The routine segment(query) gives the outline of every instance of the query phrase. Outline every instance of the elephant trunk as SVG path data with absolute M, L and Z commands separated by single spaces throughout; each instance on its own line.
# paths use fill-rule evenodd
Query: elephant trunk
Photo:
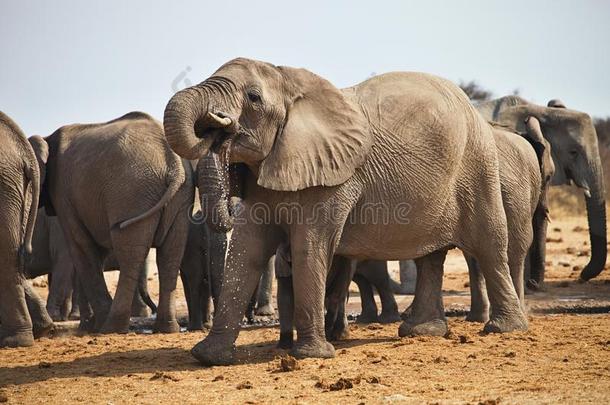
M 202 211 L 207 224 L 216 232 L 225 233 L 229 232 L 233 227 L 233 219 L 229 204 L 229 198 L 228 163 L 223 160 L 217 153 L 209 152 L 200 160 L 197 168 L 198 174 L 198 185 L 200 193 Z
M 595 277 L 603 270 L 606 262 L 607 252 L 606 215 L 605 193 L 603 179 L 604 179 L 601 164 L 598 159 L 597 163 L 591 164 L 588 181 L 590 186 L 589 190 L 590 196 L 586 196 L 587 217 L 590 235 L 591 251 L 591 259 L 580 274 L 581 279 L 586 281 Z

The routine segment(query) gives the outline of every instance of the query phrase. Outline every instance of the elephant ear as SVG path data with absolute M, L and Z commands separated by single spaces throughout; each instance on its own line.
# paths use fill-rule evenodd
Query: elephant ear
M 295 95 L 289 102 L 284 124 L 277 134 L 272 148 L 268 156 L 263 160 L 259 169 L 258 184 L 263 187 L 279 191 L 295 191 L 316 186 L 335 186 L 347 181 L 365 161 L 373 142 L 373 136 L 368 130 L 362 112 L 345 97 L 343 93 L 326 80 L 303 69 L 279 67 L 289 92 Z
M 36 135 L 29 138 L 28 139 L 36 156 L 37 161 L 39 166 L 41 187 L 39 201 L 39 207 L 44 207 L 45 211 L 48 216 L 55 216 L 56 214 L 50 198 L 48 183 L 49 175 L 48 162 L 50 153 L 49 150 L 49 146 L 45 139 L 40 136 Z
M 552 158 L 550 145 L 543 136 L 539 120 L 535 116 L 530 116 L 525 119 L 525 125 L 527 133 L 526 137 L 533 147 L 537 155 L 542 177 L 543 183 L 544 184 L 548 183 L 554 174 L 554 166 Z

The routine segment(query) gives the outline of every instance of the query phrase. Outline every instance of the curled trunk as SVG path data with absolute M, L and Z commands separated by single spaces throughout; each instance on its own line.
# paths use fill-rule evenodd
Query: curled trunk
M 201 158 L 209 149 L 213 141 L 212 137 L 198 137 L 197 131 L 202 125 L 202 119 L 207 111 L 208 101 L 203 95 L 202 91 L 196 87 L 192 87 L 183 90 L 175 94 L 168 103 L 165 110 L 163 123 L 166 138 L 170 146 L 177 154 L 186 159 L 191 160 L 195 160 Z

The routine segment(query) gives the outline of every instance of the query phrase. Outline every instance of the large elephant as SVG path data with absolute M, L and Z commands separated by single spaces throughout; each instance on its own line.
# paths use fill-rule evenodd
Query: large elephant
M 28 308 L 28 303 L 36 305 L 43 312 L 44 306 L 25 278 L 25 254 L 32 252 L 32 240 L 37 213 L 40 185 L 40 172 L 34 153 L 21 129 L 4 113 L 0 112 L 0 220 L 3 230 L 0 234 L 0 321 L 0 347 L 32 346 L 36 328 L 48 329 L 49 325 L 33 325 Z
M 519 131 L 524 131 L 524 119 L 529 116 L 535 116 L 541 124 L 543 134 L 552 147 L 552 155 L 555 167 L 555 173 L 552 179 L 552 185 L 573 184 L 582 189 L 585 195 L 591 247 L 591 258 L 580 274 L 581 279 L 588 280 L 596 276 L 604 269 L 607 253 L 606 214 L 604 180 L 595 128 L 589 115 L 578 111 L 568 109 L 560 102 L 552 100 L 547 107 L 538 106 L 516 96 L 508 96 L 479 104 L 475 106 L 486 119 L 495 121 Z M 541 284 L 544 279 L 544 268 L 532 270 L 532 278 Z
M 527 329 L 527 323 L 508 271 L 506 218 L 502 206 L 496 150 L 491 130 L 458 87 L 444 79 L 421 73 L 392 73 L 377 76 L 353 87 L 341 90 L 309 71 L 238 58 L 225 64 L 204 82 L 176 93 L 166 107 L 164 118 L 165 134 L 173 150 L 186 159 L 198 159 L 212 148 L 217 164 L 208 174 L 218 180 L 215 188 L 208 189 L 210 203 L 203 212 L 216 217 L 219 230 L 231 221 L 235 222 L 224 274 L 219 304 L 210 333 L 191 352 L 203 364 L 224 364 L 232 361 L 241 315 L 264 267 L 282 241 L 290 240 L 295 290 L 294 315 L 298 338 L 291 352 L 297 357 L 333 357 L 335 348 L 324 337 L 324 298 L 326 277 L 334 254 L 348 258 L 389 260 L 422 257 L 456 245 L 477 258 L 486 279 L 493 315 L 483 330 L 491 333 Z M 238 210 L 228 209 L 227 163 L 234 163 L 243 198 Z
M 43 204 L 50 215 L 56 213 L 64 233 L 77 276 L 93 309 L 93 318 L 87 323 L 81 312 L 81 324 L 103 332 L 124 332 L 128 330 L 132 301 L 140 272 L 150 248 L 156 246 L 160 288 L 160 298 L 155 330 L 162 332 L 177 332 L 179 328 L 175 313 L 175 290 L 179 267 L 187 237 L 188 211 L 194 200 L 194 189 L 189 161 L 182 161 L 168 146 L 159 123 L 145 113 L 132 112 L 110 122 L 98 124 L 77 124 L 62 127 L 46 138 L 32 137 L 31 141 L 40 163 L 43 181 L 41 196 Z M 121 272 L 114 300 L 110 297 L 103 276 L 103 261 L 111 250 L 116 256 Z

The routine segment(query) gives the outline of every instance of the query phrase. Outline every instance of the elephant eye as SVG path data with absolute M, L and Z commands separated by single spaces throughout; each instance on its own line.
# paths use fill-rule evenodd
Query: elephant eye
M 261 97 L 259 93 L 255 91 L 251 90 L 247 92 L 248 99 L 252 102 L 254 103 L 258 103 L 261 102 Z
M 578 153 L 576 150 L 571 150 L 569 153 L 570 157 L 575 159 L 577 157 Z

